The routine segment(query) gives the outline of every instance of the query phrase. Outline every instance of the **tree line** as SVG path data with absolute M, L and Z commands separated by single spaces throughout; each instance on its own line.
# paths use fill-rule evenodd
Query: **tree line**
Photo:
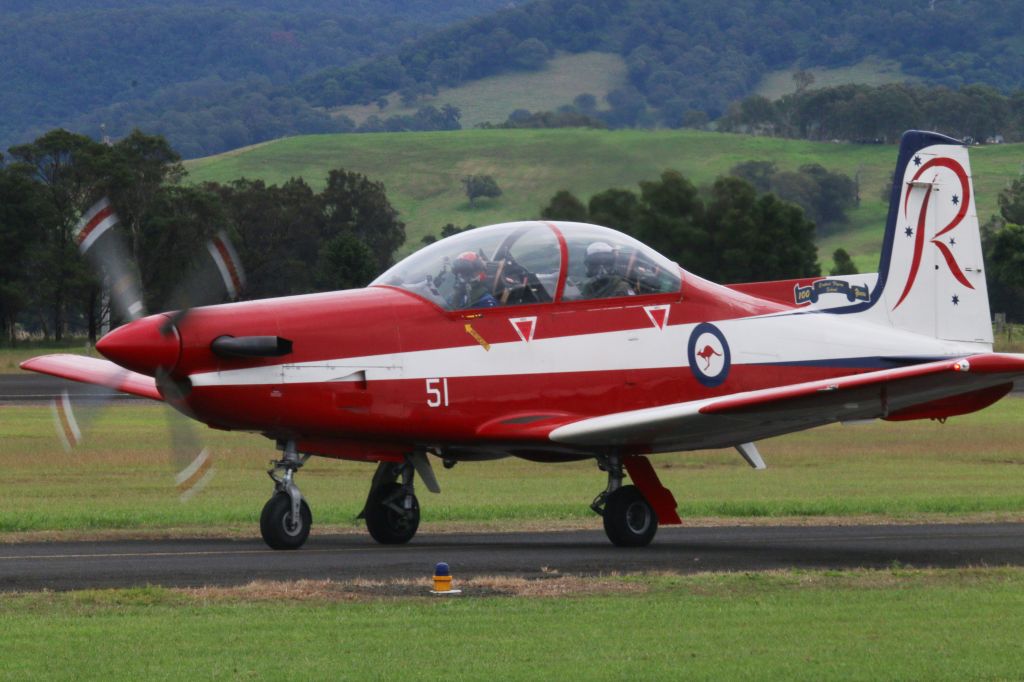
M 1024 89 L 1007 95 L 987 85 L 970 85 L 959 88 L 913 84 L 893 84 L 874 86 L 850 84 L 827 88 L 807 88 L 773 101 L 761 96 L 750 96 L 734 104 L 717 123 L 718 130 L 804 139 L 884 143 L 896 142 L 904 131 L 915 128 L 935 130 L 972 142 L 1012 142 L 1024 140 Z
M 247 272 L 247 286 L 242 298 L 257 298 L 363 286 L 392 263 L 392 255 L 405 241 L 405 225 L 388 201 L 382 184 L 343 169 L 330 170 L 323 190 L 316 192 L 300 177 L 276 186 L 244 179 L 226 183 L 187 184 L 179 156 L 163 138 L 136 131 L 110 146 L 63 130 L 53 130 L 30 143 L 11 148 L 7 157 L 0 157 L 0 295 L 0 332 L 12 343 L 18 326 L 59 342 L 66 334 L 84 332 L 95 341 L 104 312 L 101 281 L 77 251 L 72 232 L 81 215 L 101 197 L 108 197 L 117 212 L 130 255 L 139 272 L 146 308 L 157 311 L 167 304 L 207 238 L 224 229 L 232 239 Z

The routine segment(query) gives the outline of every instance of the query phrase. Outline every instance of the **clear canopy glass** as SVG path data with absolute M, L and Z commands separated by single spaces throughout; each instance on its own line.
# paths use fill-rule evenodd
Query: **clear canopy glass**
M 561 268 L 567 267 L 563 299 L 572 300 L 676 292 L 680 289 L 680 272 L 676 264 L 634 239 L 612 229 L 579 223 L 516 222 L 472 229 L 434 243 L 409 256 L 384 273 L 370 284 L 400 287 L 433 302 L 446 310 L 468 309 L 551 302 L 556 299 Z M 560 236 L 564 238 L 568 254 L 568 264 L 563 263 Z

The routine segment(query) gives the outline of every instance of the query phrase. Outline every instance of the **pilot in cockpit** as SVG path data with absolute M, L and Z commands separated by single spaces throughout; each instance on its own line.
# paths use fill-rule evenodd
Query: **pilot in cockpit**
M 626 279 L 616 269 L 616 252 L 608 243 L 601 241 L 596 241 L 588 245 L 585 253 L 584 262 L 586 270 L 586 279 L 580 288 L 583 299 L 592 299 L 635 295 L 635 292 Z
M 451 305 L 456 309 L 494 307 L 499 304 L 487 285 L 486 266 L 482 257 L 473 251 L 467 251 L 458 255 L 452 265 L 452 269 L 455 279 Z

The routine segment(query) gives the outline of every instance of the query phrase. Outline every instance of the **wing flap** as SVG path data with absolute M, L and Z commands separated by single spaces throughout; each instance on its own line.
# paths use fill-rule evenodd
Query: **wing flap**
M 155 379 L 151 377 L 127 370 L 109 361 L 75 354 L 53 354 L 29 359 L 19 364 L 22 369 L 80 382 L 102 386 L 125 393 L 155 400 L 162 401 L 163 398 L 157 389 Z
M 552 441 L 575 446 L 619 446 L 651 451 L 728 447 L 764 438 L 835 422 L 879 418 L 900 410 L 1009 383 L 1024 376 L 1024 356 L 992 353 L 955 360 L 946 360 L 819 381 L 808 382 L 584 419 L 553 429 L 549 436 Z

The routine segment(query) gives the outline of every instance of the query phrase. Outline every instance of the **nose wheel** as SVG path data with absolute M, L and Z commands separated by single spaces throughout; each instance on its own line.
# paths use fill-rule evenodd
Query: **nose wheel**
M 302 546 L 308 537 L 312 522 L 311 510 L 304 499 L 300 500 L 300 508 L 298 516 L 293 514 L 291 497 L 286 493 L 282 492 L 276 494 L 268 500 L 263 509 L 260 520 L 260 526 L 262 537 L 268 546 L 276 550 L 297 549 Z

